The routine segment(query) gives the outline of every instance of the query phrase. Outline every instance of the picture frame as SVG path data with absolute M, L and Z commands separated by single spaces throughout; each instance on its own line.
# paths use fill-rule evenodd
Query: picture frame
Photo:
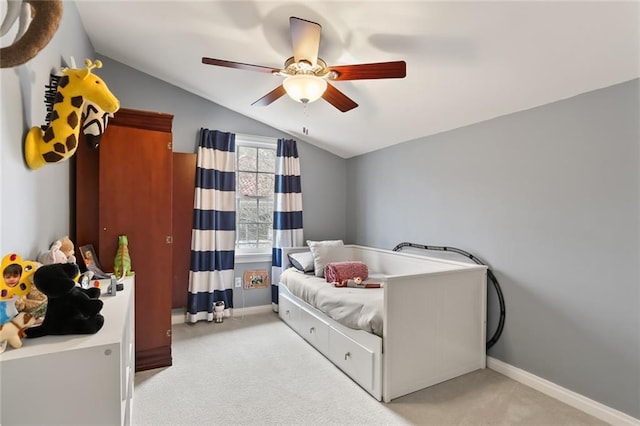
M 269 276 L 267 270 L 246 270 L 244 273 L 244 288 L 247 289 L 268 288 L 269 284 Z
M 98 279 L 104 279 L 110 277 L 103 271 L 98 259 L 98 257 L 92 244 L 88 244 L 78 247 L 85 266 L 87 270 L 93 272 L 94 274 L 93 278 Z

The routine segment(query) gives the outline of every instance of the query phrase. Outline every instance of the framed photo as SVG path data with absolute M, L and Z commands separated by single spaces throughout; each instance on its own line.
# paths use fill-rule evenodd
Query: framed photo
M 103 279 L 108 278 L 108 275 L 104 273 L 99 263 L 98 258 L 92 245 L 88 244 L 89 245 L 79 246 L 80 253 L 85 265 L 86 269 L 94 273 L 94 278 L 99 279 Z
M 269 278 L 267 270 L 248 270 L 244 272 L 244 288 L 247 289 L 265 288 L 269 286 Z

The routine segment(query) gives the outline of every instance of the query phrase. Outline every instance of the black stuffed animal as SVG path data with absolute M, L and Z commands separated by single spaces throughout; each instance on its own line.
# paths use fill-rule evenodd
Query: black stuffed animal
M 93 334 L 99 331 L 104 323 L 104 317 L 99 313 L 103 306 L 103 302 L 99 298 L 101 289 L 97 288 L 84 289 L 76 285 L 74 279 L 79 273 L 78 265 L 72 263 L 56 263 L 42 266 L 36 270 L 33 276 L 34 286 L 48 297 L 47 311 L 41 325 L 32 327 L 26 330 L 26 337 L 33 338 L 48 335 L 87 334 Z

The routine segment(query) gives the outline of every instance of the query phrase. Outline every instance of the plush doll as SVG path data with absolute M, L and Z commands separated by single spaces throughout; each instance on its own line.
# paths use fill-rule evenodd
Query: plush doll
M 61 250 L 62 246 L 62 240 L 55 240 L 50 246 L 49 250 L 40 254 L 37 261 L 44 265 L 56 263 L 67 263 L 67 258 L 63 251 Z
M 32 286 L 30 292 L 25 295 L 21 296 L 16 300 L 15 305 L 18 312 L 26 312 L 30 314 L 38 320 L 44 316 L 46 312 L 47 298 L 43 293 L 34 286 Z
M 25 337 L 25 330 L 35 323 L 35 318 L 31 315 L 25 312 L 21 312 L 13 318 L 10 322 L 0 325 L 0 353 L 4 352 L 7 343 L 15 349 L 22 347 L 22 338 Z
M 87 334 L 93 334 L 99 331 L 104 323 L 104 317 L 99 313 L 103 306 L 103 302 L 99 298 L 101 289 L 93 287 L 84 289 L 76 285 L 75 279 L 79 274 L 79 269 L 77 265 L 72 263 L 55 263 L 48 265 L 44 265 L 37 269 L 34 275 L 34 285 L 47 296 L 48 300 L 47 310 L 42 324 L 27 329 L 26 336 L 32 338 L 48 335 Z
M 75 247 L 73 243 L 68 236 L 64 236 L 64 237 L 53 242 L 50 246 L 49 250 L 40 254 L 37 261 L 45 265 L 55 263 L 76 263 L 76 258 L 74 253 Z
M 74 243 L 70 240 L 68 236 L 64 236 L 60 241 L 61 243 L 60 250 L 64 255 L 66 260 L 65 261 L 69 263 L 76 263 L 75 250 Z
M 219 301 L 214 303 L 214 322 L 218 323 L 222 323 L 223 322 L 225 306 L 224 301 Z

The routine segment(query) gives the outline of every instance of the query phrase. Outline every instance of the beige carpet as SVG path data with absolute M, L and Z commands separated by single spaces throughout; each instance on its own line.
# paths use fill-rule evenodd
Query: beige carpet
M 480 370 L 395 400 L 387 404 L 378 402 L 292 331 L 271 312 L 226 319 L 222 324 L 202 322 L 192 325 L 180 323 L 173 326 L 173 367 L 136 373 L 135 380 L 133 418 L 134 425 L 601 425 L 601 421 L 488 369 Z

